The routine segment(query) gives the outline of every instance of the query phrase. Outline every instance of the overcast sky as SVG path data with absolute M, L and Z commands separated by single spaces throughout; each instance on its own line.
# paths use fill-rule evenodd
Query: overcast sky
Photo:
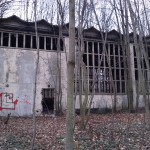
M 6 14 L 5 13 L 4 17 L 8 17 L 12 15 L 16 15 L 24 20 L 28 20 L 29 21 L 34 20 L 34 0 L 14 0 Z M 57 0 L 37 0 L 37 18 L 38 20 L 43 19 L 50 21 L 51 20 L 51 16 L 53 16 L 54 22 L 56 22 L 57 6 Z M 69 0 L 66 0 L 66 4 L 67 6 L 67 1 Z M 62 2 L 65 0 L 61 0 Z M 66 9 L 68 9 L 67 7 Z

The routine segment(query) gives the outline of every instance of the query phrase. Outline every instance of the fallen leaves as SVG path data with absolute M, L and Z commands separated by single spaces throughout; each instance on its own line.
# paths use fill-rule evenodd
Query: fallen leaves
M 107 149 L 116 150 L 127 150 L 125 149 L 139 150 L 150 149 L 150 136 L 149 138 L 150 132 L 149 127 L 145 119 L 145 115 L 141 113 L 137 114 L 119 113 L 113 115 L 109 114 L 103 115 L 91 115 L 89 120 L 88 125 L 85 131 L 80 131 L 80 121 L 79 123 L 80 118 L 78 115 L 76 119 L 78 123 L 76 124 L 74 134 L 74 140 L 76 149 L 87 150 L 109 150 Z M 32 130 L 32 118 L 19 117 L 10 118 L 8 125 L 4 125 L 4 119 L 5 118 L 1 117 L 0 124 L 1 131 L 0 132 L 0 150 L 14 149 L 19 150 L 31 150 Z M 36 150 L 61 150 L 65 149 L 65 131 L 66 133 L 65 117 L 61 116 L 53 118 L 49 116 L 42 116 L 36 118 Z

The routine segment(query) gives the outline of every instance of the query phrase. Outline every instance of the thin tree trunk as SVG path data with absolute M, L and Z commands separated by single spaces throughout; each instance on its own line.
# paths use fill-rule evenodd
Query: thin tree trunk
M 33 124 L 32 122 L 33 133 L 32 142 L 31 149 L 34 150 L 35 139 L 36 133 L 36 125 L 35 110 L 36 98 L 37 84 L 37 79 L 38 75 L 37 77 L 38 72 L 39 58 L 39 50 L 38 37 L 37 26 L 36 13 L 37 5 L 37 1 L 35 0 L 34 3 L 34 10 L 35 24 L 35 28 L 36 38 L 37 52 L 37 56 L 36 65 L 35 74 L 34 89 L 33 105 Z

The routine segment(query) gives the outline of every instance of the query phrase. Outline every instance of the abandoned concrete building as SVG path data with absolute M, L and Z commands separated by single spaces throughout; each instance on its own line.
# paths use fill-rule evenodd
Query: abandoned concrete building
M 34 93 L 33 93 L 35 77 L 35 72 L 37 55 L 36 38 L 34 22 L 27 22 L 15 16 L 0 19 L 0 115 L 6 115 L 10 113 L 15 116 L 24 116 L 32 114 L 32 110 Z M 68 32 L 68 28 L 63 28 L 62 34 L 64 39 L 58 38 L 59 34 L 59 27 L 55 25 L 52 25 L 44 20 L 41 20 L 36 23 L 38 28 L 39 58 L 37 87 L 36 96 L 36 113 L 38 115 L 47 110 L 53 110 L 55 101 L 55 90 L 57 86 L 61 86 L 57 83 L 58 71 L 58 55 L 59 55 L 61 67 L 60 71 L 62 95 L 62 108 L 66 110 L 67 90 L 67 55 L 69 46 Z M 102 43 L 100 32 L 93 27 L 84 30 L 84 48 L 83 61 L 85 62 L 88 75 L 87 79 L 88 93 L 90 94 L 92 91 L 94 81 L 94 96 L 91 107 L 94 108 L 112 108 L 113 93 L 110 80 L 108 60 L 106 56 L 102 51 L 103 47 L 103 41 Z M 120 41 L 120 35 L 117 31 L 113 30 L 108 33 L 106 48 L 107 54 L 109 58 L 112 71 L 112 78 L 116 86 L 117 100 L 117 109 L 120 109 L 128 107 L 127 96 L 127 87 L 125 78 L 126 74 L 123 52 Z M 130 55 L 131 67 L 131 73 L 133 78 L 132 82 L 133 90 L 133 94 L 136 95 L 136 82 L 138 78 L 136 54 L 134 52 L 134 47 L 131 41 L 130 48 Z M 79 96 L 77 92 L 75 108 L 79 109 Z M 144 102 L 141 97 L 139 103 L 140 107 L 144 106 Z M 60 53 L 57 52 L 57 42 L 60 42 Z M 147 76 L 147 71 L 146 67 L 142 70 Z M 77 80 L 76 92 L 79 89 Z M 82 83 L 82 91 L 84 91 L 84 87 Z M 83 77 L 81 77 L 80 81 L 83 81 Z M 42 104 L 43 100 L 46 105 Z M 137 103 L 135 99 L 133 103 Z M 150 53 L 148 53 L 149 57 Z

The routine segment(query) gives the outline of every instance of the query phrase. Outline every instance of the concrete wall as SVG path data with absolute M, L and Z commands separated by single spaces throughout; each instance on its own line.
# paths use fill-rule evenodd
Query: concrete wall
M 10 113 L 15 116 L 27 116 L 32 115 L 33 97 L 34 84 L 35 76 L 35 72 L 37 53 L 38 52 L 30 50 L 22 49 L 0 48 L 0 115 L 6 115 Z M 36 100 L 36 111 L 37 115 L 40 115 L 42 111 L 42 106 L 41 104 L 42 96 L 41 92 L 42 88 L 47 88 L 49 84 L 51 88 L 55 88 L 57 84 L 56 79 L 58 75 L 57 60 L 57 53 L 53 51 L 49 52 L 45 51 L 40 51 L 40 57 L 38 71 L 37 89 Z M 64 52 L 61 53 L 61 73 L 62 85 L 61 83 L 62 91 L 62 103 L 63 109 L 66 109 L 67 93 L 67 59 L 69 44 L 68 38 L 65 38 L 66 48 L 66 53 Z M 111 109 L 112 107 L 113 96 L 109 95 L 95 95 L 92 104 L 92 108 L 106 108 Z M 123 108 L 127 108 L 127 95 L 117 95 L 117 109 L 119 110 Z M 141 95 L 139 102 L 139 107 L 144 107 L 144 101 Z M 79 103 L 79 97 L 77 94 L 76 105 L 77 110 L 80 108 Z
M 113 104 L 114 100 L 114 96 L 112 95 L 105 95 L 101 94 L 103 95 L 94 95 L 94 99 L 93 97 L 91 108 L 93 109 L 94 108 L 98 108 L 99 110 L 107 108 L 105 109 L 112 109 Z M 128 107 L 127 95 L 117 95 L 117 99 L 116 104 L 117 110 L 127 109 Z M 145 106 L 144 100 L 142 94 L 139 98 L 139 107 L 142 108 Z M 77 95 L 75 105 L 76 103 L 76 109 L 79 109 L 80 107 L 79 99 L 79 95 Z M 88 98 L 90 101 L 90 94 Z M 84 100 L 84 96 L 82 96 L 83 101 Z
M 36 51 L 27 50 L 13 49 L 4 48 L 0 48 L 0 97 L 1 101 L 0 108 L 0 115 L 6 115 L 10 113 L 15 116 L 23 116 L 30 115 L 32 114 L 33 98 L 33 94 L 35 75 L 35 64 L 37 56 L 37 55 Z M 40 57 L 38 71 L 37 91 L 36 100 L 36 111 L 37 115 L 40 115 L 42 111 L 42 106 L 41 104 L 42 96 L 41 92 L 42 88 L 47 88 L 49 84 L 53 89 L 56 85 L 56 76 L 58 75 L 57 62 L 57 54 L 56 52 L 52 52 L 40 51 Z M 66 105 L 66 58 L 65 53 L 61 53 L 61 65 L 63 66 L 61 71 L 62 77 L 62 82 L 63 102 L 63 109 Z
M 106 108 L 111 109 L 113 105 L 114 96 L 112 95 L 94 95 L 94 98 L 93 99 L 91 108 L 96 108 L 101 109 Z M 127 108 L 128 104 L 127 103 L 127 96 L 125 95 L 118 95 L 117 98 L 117 104 L 116 102 L 117 106 L 117 110 L 120 110 L 124 108 Z M 76 103 L 76 108 L 78 109 L 80 108 L 79 101 L 79 96 L 77 96 Z M 90 94 L 89 96 L 89 101 L 90 99 Z M 81 97 L 84 99 L 84 96 Z

